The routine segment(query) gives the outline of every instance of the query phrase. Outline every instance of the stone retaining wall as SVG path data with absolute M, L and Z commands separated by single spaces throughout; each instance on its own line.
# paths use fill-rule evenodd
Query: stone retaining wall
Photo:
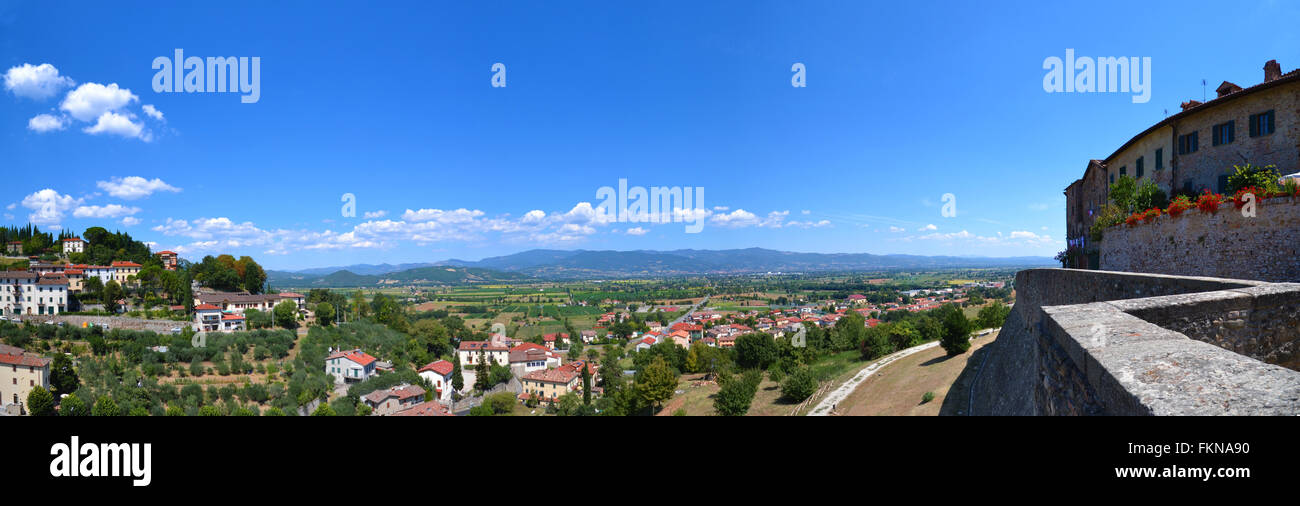
M 1184 212 L 1179 217 L 1161 216 L 1150 223 L 1143 223 L 1132 227 L 1121 225 L 1107 229 L 1099 243 L 1101 270 L 1261 280 L 1280 282 L 1300 281 L 1300 199 L 1282 198 L 1259 201 L 1254 217 L 1246 217 L 1230 203 L 1221 206 L 1215 214 L 1205 214 L 1194 208 Z
M 1033 269 L 1017 273 L 1017 301 L 972 389 L 972 414 L 1015 415 L 1057 415 L 1300 414 L 1300 372 L 1255 359 L 1294 367 L 1297 327 L 1300 317 L 1300 284 L 1276 284 L 1253 281 L 1063 269 Z

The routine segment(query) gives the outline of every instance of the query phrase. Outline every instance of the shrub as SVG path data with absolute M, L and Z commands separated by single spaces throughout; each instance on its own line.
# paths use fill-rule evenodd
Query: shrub
M 819 383 L 809 367 L 800 367 L 793 371 L 781 384 L 781 392 L 783 397 L 794 402 L 801 402 L 815 393 Z
M 1157 208 L 1151 208 L 1143 213 L 1143 221 L 1150 223 L 1152 222 L 1162 214 L 1161 209 Z
M 1149 179 L 1143 179 L 1141 184 L 1137 186 L 1133 200 L 1133 210 L 1148 209 L 1155 207 L 1160 209 L 1168 205 L 1168 196 L 1157 184 Z
M 1143 215 L 1140 213 L 1131 213 L 1124 221 L 1127 225 L 1131 227 L 1135 226 L 1140 223 L 1143 219 Z
M 923 394 L 922 399 L 922 404 L 928 403 L 929 402 L 933 400 L 935 396 L 933 392 L 928 391 Z
M 1279 189 L 1278 180 L 1280 176 L 1274 164 L 1262 167 L 1256 167 L 1248 163 L 1242 166 L 1234 165 L 1234 172 L 1228 176 L 1227 185 L 1227 191 L 1235 194 L 1242 189 L 1255 188 L 1267 191 L 1273 191 Z M 1257 196 L 1265 193 L 1256 193 Z

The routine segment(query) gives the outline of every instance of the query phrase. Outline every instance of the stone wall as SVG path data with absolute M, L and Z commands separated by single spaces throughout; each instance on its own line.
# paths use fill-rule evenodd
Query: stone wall
M 1033 269 L 1017 273 L 1017 301 L 972 386 L 972 415 L 1125 415 L 1300 414 L 1300 372 L 1257 360 L 1254 356 L 1279 364 L 1293 365 L 1300 310 L 1300 284 L 1277 284 L 1240 280 L 1063 269 Z
M 1266 199 L 1257 203 L 1256 217 L 1245 217 L 1230 204 L 1221 207 L 1217 213 L 1206 214 L 1192 208 L 1178 217 L 1162 216 L 1151 223 L 1143 223 L 1132 227 L 1121 225 L 1107 229 L 1100 244 L 1100 268 L 1104 270 L 1276 281 L 1300 281 L 1300 199 Z

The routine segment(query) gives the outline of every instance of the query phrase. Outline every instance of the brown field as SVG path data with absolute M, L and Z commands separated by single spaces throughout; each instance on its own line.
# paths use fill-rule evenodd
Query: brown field
M 971 349 L 966 353 L 953 357 L 947 357 L 943 349 L 938 347 L 911 355 L 886 366 L 878 373 L 865 381 L 837 407 L 836 412 L 841 415 L 857 416 L 866 415 L 891 415 L 932 416 L 940 414 L 940 409 L 950 389 L 977 350 L 994 341 L 996 334 L 971 339 Z M 922 404 L 922 395 L 928 391 L 934 393 L 934 399 Z

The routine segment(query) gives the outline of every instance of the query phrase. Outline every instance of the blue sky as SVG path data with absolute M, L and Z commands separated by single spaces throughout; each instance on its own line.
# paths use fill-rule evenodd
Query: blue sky
M 40 2 L 0 1 L 0 71 L 6 71 L 0 104 L 0 156 L 7 171 L 0 195 L 4 223 L 119 229 L 195 260 L 208 253 L 248 254 L 274 270 L 363 263 L 475 259 L 533 248 L 649 249 L 762 247 L 795 251 L 1001 256 L 1053 254 L 1064 247 L 1064 187 L 1079 176 L 1089 158 L 1101 158 L 1164 115 L 1226 79 L 1246 87 L 1262 81 L 1264 61 L 1277 58 L 1286 72 L 1300 66 L 1299 6 L 1286 2 L 1223 4 L 1090 2 L 1087 10 L 1040 2 L 946 5 L 851 2 L 388 2 L 378 7 L 314 2 L 221 2 L 219 7 L 159 9 L 156 3 L 76 3 L 55 10 Z M 704 187 L 703 231 L 688 234 L 683 225 L 607 221 L 595 213 L 598 189 L 622 178 L 630 185 Z M 1064 56 L 1068 47 L 1081 56 L 1151 57 L 1151 100 L 1139 105 L 1122 93 L 1046 93 L 1043 59 Z M 188 56 L 260 57 L 260 100 L 246 105 L 237 93 L 155 93 L 153 60 L 178 48 Z M 792 64 L 804 63 L 807 87 L 791 87 Z M 506 65 L 506 87 L 491 87 L 493 63 Z M 342 216 L 344 193 L 356 195 L 356 217 Z M 944 193 L 956 196 L 956 217 L 941 215 Z

